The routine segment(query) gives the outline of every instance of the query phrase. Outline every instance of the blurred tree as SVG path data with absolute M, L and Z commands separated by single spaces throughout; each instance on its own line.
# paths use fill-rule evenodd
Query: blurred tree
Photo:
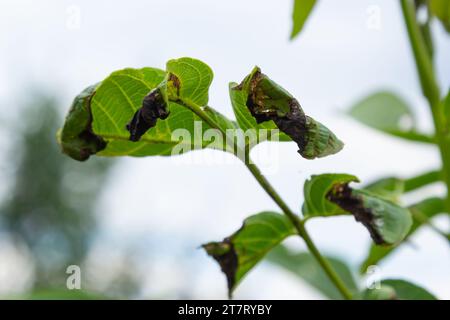
M 82 164 L 62 155 L 56 142 L 55 136 L 60 120 L 56 100 L 42 95 L 31 95 L 32 99 L 19 110 L 20 117 L 9 129 L 14 131 L 9 138 L 12 142 L 6 169 L 12 173 L 12 182 L 4 202 L 0 206 L 0 227 L 13 241 L 26 244 L 35 262 L 33 289 L 60 287 L 65 284 L 67 266 L 72 264 L 81 265 L 92 239 L 92 234 L 95 229 L 96 220 L 93 214 L 96 201 L 100 194 L 112 161 L 108 159 L 92 159 L 87 163 Z

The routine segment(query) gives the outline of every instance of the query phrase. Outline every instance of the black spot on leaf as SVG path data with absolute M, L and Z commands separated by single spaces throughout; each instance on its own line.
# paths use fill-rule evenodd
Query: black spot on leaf
M 154 89 L 148 94 L 144 98 L 142 103 L 142 107 L 135 113 L 131 121 L 127 124 L 126 128 L 130 133 L 129 139 L 132 141 L 139 141 L 141 138 L 148 130 L 156 125 L 158 119 L 165 119 L 168 117 L 169 113 L 167 101 L 164 95 L 165 95 L 162 89 L 159 87 Z
M 378 232 L 375 223 L 374 216 L 371 209 L 364 206 L 363 199 L 359 196 L 355 195 L 350 188 L 347 183 L 342 184 L 336 184 L 328 194 L 326 198 L 340 207 L 344 210 L 350 212 L 354 216 L 356 221 L 361 222 L 368 230 L 373 240 L 376 244 L 386 244 L 383 238 Z

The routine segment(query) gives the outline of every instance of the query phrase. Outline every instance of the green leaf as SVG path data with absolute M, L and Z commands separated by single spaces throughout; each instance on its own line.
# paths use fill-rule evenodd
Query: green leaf
M 303 28 L 306 21 L 316 3 L 316 0 L 294 0 L 293 10 L 292 14 L 292 18 L 293 24 L 290 38 L 293 39 L 298 35 Z
M 435 138 L 417 132 L 416 128 L 416 123 L 414 115 L 406 103 L 399 97 L 393 93 L 389 92 L 378 92 L 367 97 L 356 103 L 349 111 L 350 116 L 362 123 L 368 126 L 388 134 L 409 140 L 428 143 L 433 143 Z
M 447 31 L 448 32 L 450 32 L 450 0 L 430 0 L 429 5 L 431 11 L 441 22 L 444 27 Z
M 396 292 L 398 299 L 405 300 L 438 300 L 435 296 L 423 288 L 417 285 L 407 281 L 398 279 L 388 279 L 381 281 L 382 285 L 387 285 L 393 288 Z
M 229 294 L 231 297 L 232 292 L 244 277 L 272 248 L 289 236 L 295 234 L 295 228 L 286 216 L 277 213 L 269 212 L 264 212 L 251 216 L 245 220 L 241 228 L 233 234 L 220 242 L 212 242 L 202 245 L 206 252 L 218 262 L 227 279 Z
M 395 300 L 397 299 L 397 295 L 395 290 L 393 287 L 386 285 L 382 285 L 380 282 L 380 287 L 378 288 L 370 289 L 366 289 L 362 294 L 362 300 Z
M 363 294 L 363 299 L 368 300 L 438 300 L 435 296 L 423 288 L 416 285 L 410 282 L 404 280 L 394 279 L 389 279 L 381 281 L 381 288 L 367 289 Z
M 413 220 L 412 225 L 406 238 L 410 238 L 424 223 L 424 219 L 418 218 L 423 217 L 428 220 L 440 213 L 445 212 L 445 203 L 443 199 L 439 198 L 430 198 L 420 202 L 409 207 Z M 382 260 L 394 251 L 399 246 L 390 246 L 386 247 L 376 246 L 372 244 L 369 251 L 368 255 L 365 259 L 360 268 L 360 273 L 365 273 L 369 266 L 378 264 Z
M 308 252 L 295 253 L 280 244 L 268 254 L 266 259 L 273 264 L 281 267 L 297 276 L 319 291 L 326 297 L 330 299 L 342 299 L 341 293 L 339 292 L 313 256 Z M 350 291 L 354 293 L 359 292 L 351 270 L 344 262 L 336 258 L 327 256 L 329 257 L 325 257 Z
M 208 102 L 208 91 L 213 78 L 213 73 L 209 66 L 199 60 L 191 58 L 185 57 L 184 58 L 169 60 L 166 65 L 166 71 L 176 76 L 180 82 L 175 85 L 176 92 L 176 96 L 183 101 L 195 103 L 201 106 L 206 106 Z
M 206 105 L 208 98 L 208 88 L 212 78 L 212 73 L 207 65 L 197 60 L 189 58 L 168 61 L 169 74 L 162 70 L 153 68 L 132 69 L 128 68 L 114 72 L 101 83 L 94 91 L 93 87 L 89 89 L 89 95 L 84 92 L 75 100 L 74 105 L 83 105 L 81 116 L 71 111 L 59 136 L 63 151 L 73 158 L 77 158 L 72 149 L 85 151 L 87 142 L 76 140 L 78 132 L 87 128 L 91 131 L 93 136 L 107 143 L 105 148 L 94 148 L 88 149 L 87 155 L 96 153 L 101 156 L 140 156 L 180 154 L 194 149 L 211 148 L 225 150 L 225 140 L 221 134 L 215 135 L 209 140 L 203 137 L 203 133 L 211 127 L 182 102 L 201 104 L 203 112 L 218 123 L 221 129 L 235 129 L 236 125 L 221 114 Z M 130 141 L 130 134 L 125 127 L 141 107 L 144 99 L 157 87 L 161 88 L 161 93 L 165 94 L 166 89 L 164 84 L 168 77 L 173 90 L 173 84 L 176 76 L 177 91 L 175 96 L 172 91 L 170 98 L 179 102 L 169 102 L 168 108 L 169 115 L 165 118 L 156 119 L 152 127 L 136 142 Z
M 352 182 L 359 182 L 358 178 L 352 175 L 346 174 L 323 174 L 319 175 L 312 175 L 310 179 L 306 180 L 304 186 L 304 203 L 302 208 L 302 212 L 305 219 L 308 219 L 312 217 L 323 216 L 330 216 L 348 214 L 347 212 L 327 199 L 327 195 L 336 184 L 344 184 Z
M 292 95 L 266 75 L 261 72 L 260 68 L 254 67 L 250 74 L 238 85 L 231 88 L 231 90 L 241 91 L 241 96 L 233 96 L 240 97 L 240 105 L 245 104 L 248 110 L 257 123 L 273 122 L 279 129 L 297 143 L 299 149 L 298 152 L 301 156 L 307 159 L 311 159 L 323 157 L 337 153 L 343 148 L 343 143 L 326 127 L 317 121 L 305 114 L 299 103 Z M 243 123 L 243 117 L 241 116 L 241 120 Z
M 342 150 L 343 146 L 344 146 L 343 142 L 339 140 L 331 130 L 321 123 L 306 115 L 306 143 L 304 146 L 303 150 L 299 150 L 299 152 L 304 158 L 309 159 L 319 158 L 335 154 Z
M 376 129 L 384 131 L 387 130 L 403 130 L 403 127 L 413 127 L 415 123 L 414 115 L 413 114 L 405 102 L 400 98 L 394 94 L 389 92 L 379 92 L 369 96 L 355 104 L 350 110 L 350 114 L 356 119 L 365 124 Z M 400 123 L 404 120 L 405 124 Z

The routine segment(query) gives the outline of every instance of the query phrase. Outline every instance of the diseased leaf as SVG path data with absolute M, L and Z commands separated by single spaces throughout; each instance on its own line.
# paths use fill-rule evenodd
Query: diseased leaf
M 368 230 L 375 243 L 385 245 L 398 243 L 405 237 L 412 223 L 410 211 L 367 191 L 350 188 L 349 183 L 358 181 L 355 176 L 344 174 L 323 174 L 321 175 L 315 175 L 305 182 L 304 191 L 304 195 L 305 201 L 302 209 L 304 217 L 308 219 L 315 216 L 331 216 L 351 213 L 357 221 L 362 223 Z
M 293 10 L 292 15 L 292 20 L 293 24 L 291 34 L 291 39 L 295 38 L 300 32 L 303 28 L 307 19 L 315 5 L 317 0 L 294 0 Z
M 367 97 L 356 103 L 349 111 L 350 116 L 362 123 L 368 126 L 383 132 L 402 138 L 419 142 L 434 143 L 434 138 L 417 132 L 416 127 L 416 123 L 414 115 L 405 102 L 395 94 L 390 92 L 378 92 Z
M 305 219 L 317 216 L 330 216 L 348 214 L 347 212 L 327 199 L 327 195 L 332 189 L 335 184 L 342 184 L 359 181 L 357 177 L 347 174 L 322 174 L 320 175 L 312 175 L 311 178 L 305 181 L 303 190 L 304 194 L 304 203 L 302 208 L 302 212 Z
M 227 278 L 229 296 L 247 273 L 274 247 L 289 236 L 295 234 L 295 229 L 289 219 L 283 215 L 271 212 L 264 212 L 251 216 L 245 220 L 241 228 L 233 234 L 220 242 L 212 242 L 202 245 L 206 252 L 218 262 Z
M 306 116 L 297 100 L 288 92 L 266 76 L 262 74 L 259 68 L 255 67 L 249 75 L 242 81 L 240 85 L 233 87 L 232 90 L 238 90 L 244 92 L 245 102 L 248 109 L 258 124 L 273 121 L 279 129 L 296 142 L 299 148 L 299 154 L 306 159 L 311 159 L 323 157 L 337 153 L 342 149 L 343 143 L 327 128 L 310 117 Z
M 208 106 L 208 91 L 213 75 L 209 67 L 201 61 L 190 58 L 180 58 L 167 62 L 167 71 L 151 68 L 134 69 L 128 68 L 114 72 L 97 87 L 94 95 L 89 98 L 89 116 L 92 135 L 103 141 L 104 145 L 85 146 L 84 135 L 81 143 L 73 138 L 59 138 L 65 152 L 76 158 L 88 158 L 84 153 L 104 156 L 133 156 L 170 155 L 179 154 L 208 147 L 234 152 L 223 133 L 229 130 L 234 134 L 234 141 L 239 143 L 239 137 L 235 137 L 239 126 Z M 280 139 L 285 142 L 294 137 L 300 148 L 299 153 L 307 159 L 326 156 L 338 152 L 344 145 L 325 126 L 305 115 L 297 101 L 288 93 L 269 79 L 256 68 L 247 79 L 246 88 L 250 89 L 250 81 L 259 93 L 242 90 L 243 85 L 234 86 L 230 93 L 239 123 L 246 129 L 256 129 L 258 137 L 248 144 L 252 146 L 259 141 Z M 249 109 L 257 119 L 249 118 L 248 113 L 242 113 L 242 98 L 247 108 L 250 103 L 259 110 Z M 268 132 L 267 136 L 259 135 L 260 129 L 278 127 L 283 133 Z M 214 134 L 203 135 L 209 128 L 218 133 Z M 220 130 L 209 127 L 212 119 Z M 84 123 L 81 119 L 80 128 L 84 130 Z M 267 126 L 259 123 L 268 121 Z M 248 99 L 250 95 L 257 100 Z M 262 102 L 261 109 L 257 104 Z
M 328 199 L 353 215 L 357 221 L 362 223 L 368 230 L 374 242 L 379 245 L 388 245 L 397 244 L 405 238 L 412 225 L 412 220 L 410 212 L 406 209 L 399 206 L 391 202 L 378 197 L 364 190 L 351 189 L 347 184 L 339 184 L 334 186 L 332 191 L 328 195 Z
M 207 65 L 200 61 L 195 59 L 184 57 L 186 58 L 174 59 L 167 62 L 167 73 L 164 80 L 155 88 L 148 93 L 143 100 L 142 106 L 134 115 L 129 124 L 127 124 L 127 130 L 130 131 L 130 141 L 138 141 L 145 132 L 156 125 L 158 119 L 166 119 L 169 114 L 168 106 L 169 100 L 179 103 L 188 108 L 192 103 L 197 104 L 201 107 L 205 107 L 208 102 L 208 90 L 213 78 L 212 70 Z
M 368 300 L 437 300 L 437 298 L 426 290 L 425 289 L 414 284 L 403 280 L 395 279 L 389 279 L 381 281 L 381 288 L 367 289 L 363 294 L 363 299 Z
M 408 208 L 411 213 L 413 220 L 412 225 L 406 238 L 410 237 L 424 224 L 424 220 L 417 217 L 420 216 L 424 217 L 428 220 L 440 213 L 445 212 L 445 203 L 443 199 L 439 198 L 429 198 L 411 206 Z M 369 251 L 368 255 L 365 259 L 360 268 L 360 273 L 365 273 L 368 267 L 372 265 L 376 265 L 394 251 L 398 247 L 392 246 L 385 247 L 377 246 L 372 244 Z
M 255 119 L 251 114 L 246 105 L 246 94 L 242 90 L 238 90 L 238 84 L 233 82 L 229 84 L 229 90 L 230 98 L 235 116 L 238 124 L 241 129 L 245 132 L 251 132 L 252 129 L 257 136 L 256 139 L 254 137 L 252 142 L 261 142 L 265 140 L 263 138 L 260 134 L 260 130 L 267 130 L 267 140 L 292 141 L 292 139 L 287 135 L 279 130 L 278 128 L 272 120 L 260 123 L 257 123 Z M 273 130 L 278 130 L 278 134 L 274 135 L 270 134 L 277 132 Z
M 447 31 L 448 32 L 450 32 L 450 0 L 430 0 L 429 5 L 431 11 L 441 22 L 444 27 Z
M 64 125 L 57 135 L 62 151 L 71 157 L 79 161 L 86 161 L 91 155 L 103 150 L 106 146 L 106 142 L 99 136 L 94 134 L 92 130 L 91 100 L 96 91 L 98 84 L 89 87 L 82 91 L 74 100 L 65 121 Z
M 319 291 L 326 297 L 330 299 L 342 299 L 343 297 L 312 255 L 307 252 L 295 253 L 288 249 L 283 245 L 279 245 L 268 254 L 266 259 L 273 264 L 281 267 L 297 276 Z M 332 257 L 326 256 L 326 258 L 349 290 L 353 293 L 358 292 L 358 288 L 351 270 L 342 260 Z
M 163 104 L 167 101 L 163 90 L 167 75 L 165 71 L 153 68 L 132 69 L 128 68 L 114 72 L 97 87 L 93 96 L 90 100 L 90 110 L 92 117 L 92 134 L 105 142 L 106 148 L 94 148 L 90 145 L 86 146 L 84 140 L 79 141 L 74 138 L 74 129 L 78 128 L 82 133 L 88 122 L 89 114 L 83 109 L 81 114 L 69 114 L 59 137 L 64 152 L 75 158 L 81 157 L 75 153 L 82 151 L 81 158 L 86 158 L 86 154 L 96 154 L 102 156 L 140 156 L 181 154 L 188 151 L 207 147 L 225 150 L 225 139 L 214 139 L 208 140 L 203 137 L 203 132 L 211 127 L 188 108 L 175 102 L 169 102 L 168 107 Z M 189 90 L 181 91 L 183 96 L 198 102 L 207 102 L 207 88 L 205 84 L 211 82 L 202 80 L 203 87 L 192 88 L 193 94 L 189 95 Z M 204 107 L 203 111 L 218 123 L 224 129 L 235 129 L 235 124 L 216 111 L 209 107 Z M 180 75 L 180 79 L 184 79 L 185 74 L 191 74 L 171 61 L 171 67 Z M 129 141 L 130 135 L 126 128 L 128 123 L 133 126 L 132 138 L 138 142 Z M 143 104 L 148 107 L 154 105 L 156 100 L 161 108 L 151 109 L 142 108 Z M 157 92 L 159 98 L 149 104 Z M 150 115 L 142 113 L 142 110 L 151 110 Z M 191 85 L 189 81 L 183 80 L 183 84 Z M 194 64 L 197 68 L 201 68 L 199 62 Z M 197 61 L 192 58 L 185 61 Z M 144 115 L 148 121 L 144 121 Z

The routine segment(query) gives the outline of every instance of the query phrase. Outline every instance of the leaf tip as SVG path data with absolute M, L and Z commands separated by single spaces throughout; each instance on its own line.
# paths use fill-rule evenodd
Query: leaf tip
M 58 130 L 56 139 L 63 153 L 76 160 L 81 161 L 85 161 L 92 155 L 106 148 L 107 142 L 93 132 L 92 128 L 91 99 L 95 94 L 98 84 L 88 87 L 75 97 L 70 108 L 69 112 L 66 117 L 65 122 L 62 128 Z
M 212 242 L 202 245 L 202 246 L 206 253 L 219 263 L 222 271 L 225 275 L 227 279 L 228 291 L 228 295 L 230 299 L 236 283 L 235 277 L 238 266 L 238 257 L 235 250 L 233 245 L 230 240 L 231 239 L 226 238 L 221 242 Z
M 320 158 L 335 154 L 341 151 L 344 147 L 344 143 L 330 130 L 325 126 L 312 118 L 307 116 L 306 119 L 306 129 L 305 134 L 306 136 L 305 143 L 298 152 L 305 158 L 311 160 L 311 159 Z

